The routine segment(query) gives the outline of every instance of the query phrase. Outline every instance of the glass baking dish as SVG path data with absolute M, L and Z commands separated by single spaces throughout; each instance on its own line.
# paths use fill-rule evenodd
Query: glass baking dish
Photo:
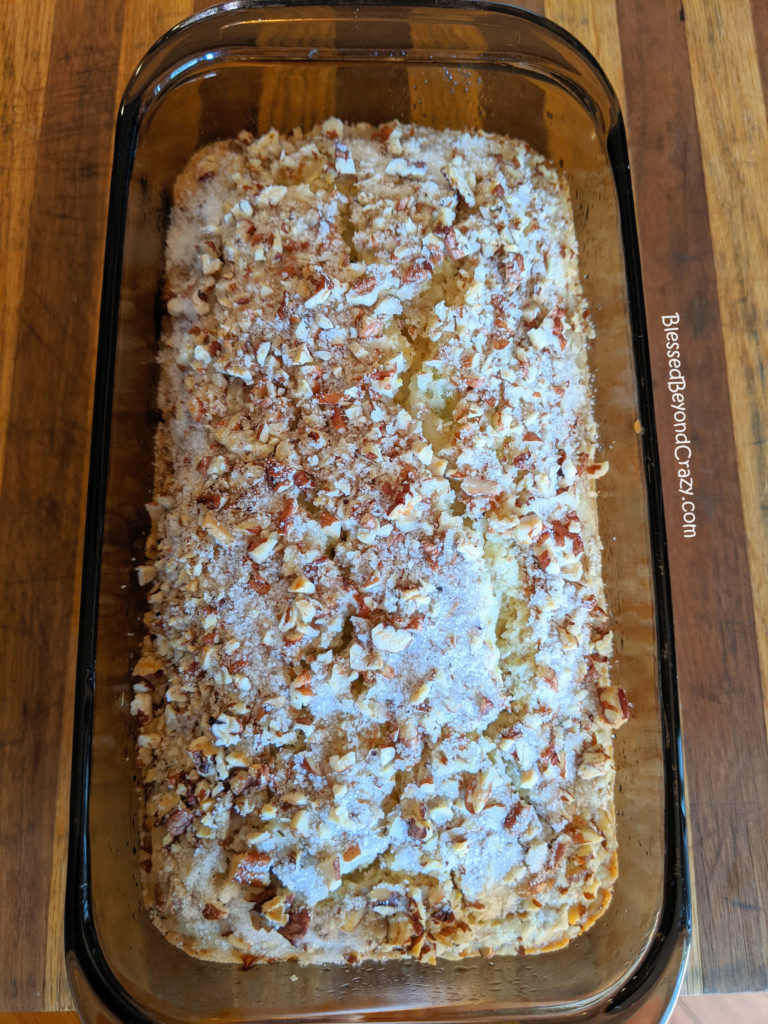
M 453 0 L 440 3 L 228 3 L 189 19 L 163 37 L 142 60 L 125 93 L 118 120 L 104 273 L 86 536 L 77 686 L 66 929 L 67 970 L 78 1009 L 86 1021 L 620 1021 L 663 1021 L 682 979 L 690 928 L 676 684 L 662 510 L 638 257 L 624 130 L 615 96 L 595 61 L 576 41 L 546 20 L 501 4 Z M 613 469 L 600 483 L 599 505 L 606 583 L 616 638 L 615 679 L 632 701 L 632 721 L 617 734 L 617 804 L 620 872 L 612 905 L 591 930 L 563 950 L 533 957 L 438 961 L 438 966 L 393 962 L 319 968 L 288 963 L 238 967 L 199 962 L 168 944 L 142 910 L 136 838 L 136 785 L 132 764 L 129 667 L 139 648 L 144 601 L 131 568 L 142 559 L 151 483 L 164 238 L 173 180 L 198 146 L 248 130 L 307 128 L 329 116 L 378 123 L 394 118 L 437 127 L 477 127 L 525 139 L 561 167 L 570 183 L 586 291 L 598 331 L 592 354 L 599 434 Z

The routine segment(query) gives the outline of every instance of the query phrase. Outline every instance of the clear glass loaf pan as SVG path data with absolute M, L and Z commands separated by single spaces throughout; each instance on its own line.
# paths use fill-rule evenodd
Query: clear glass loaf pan
M 127 88 L 118 119 L 103 287 L 81 614 L 66 922 L 67 971 L 78 1008 L 85 1021 L 616 1021 L 663 1021 L 682 977 L 690 930 L 676 687 L 665 545 L 638 255 L 624 132 L 616 98 L 597 64 L 581 46 L 551 23 L 501 4 L 450 0 L 439 3 L 229 3 L 188 20 L 164 36 L 143 59 Z M 613 470 L 601 482 L 599 505 L 607 588 L 617 636 L 614 676 L 632 700 L 632 720 L 617 734 L 617 801 L 620 873 L 612 905 L 594 928 L 563 950 L 534 957 L 415 964 L 389 963 L 323 968 L 271 963 L 243 969 L 197 961 L 169 945 L 145 915 L 141 902 L 129 699 L 131 663 L 140 641 L 143 600 L 131 568 L 141 559 L 147 522 L 144 505 L 150 496 L 164 239 L 172 182 L 192 153 L 204 143 L 248 130 L 308 128 L 330 115 L 377 124 L 392 118 L 439 127 L 482 128 L 525 139 L 563 168 L 571 187 L 585 287 L 598 331 L 592 354 L 599 432 Z

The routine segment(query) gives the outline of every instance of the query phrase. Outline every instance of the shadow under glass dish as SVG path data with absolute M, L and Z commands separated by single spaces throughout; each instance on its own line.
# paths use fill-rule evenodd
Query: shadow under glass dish
M 687 948 L 687 892 L 678 754 L 677 710 L 657 477 L 650 468 L 655 445 L 629 184 L 619 109 L 607 83 L 583 50 L 541 19 L 495 6 L 260 6 L 216 8 L 172 31 L 148 54 L 128 87 L 118 126 L 105 270 L 85 559 L 75 743 L 67 934 L 69 976 L 83 1019 L 152 1021 L 421 1020 L 660 1021 L 677 987 Z M 166 943 L 141 906 L 129 672 L 140 648 L 145 597 L 134 579 L 149 525 L 144 505 L 150 499 L 165 233 L 174 179 L 199 146 L 249 130 L 308 128 L 332 115 L 351 122 L 399 120 L 442 128 L 481 128 L 526 140 L 563 170 L 571 190 L 584 287 L 597 332 L 591 355 L 599 437 L 612 471 L 600 481 L 599 504 L 606 590 L 615 631 L 614 681 L 628 693 L 634 713 L 616 739 L 619 876 L 610 908 L 591 930 L 561 951 L 532 957 L 438 961 L 437 967 L 396 961 L 355 966 L 301 967 L 292 963 L 263 964 L 248 970 L 198 961 Z M 632 427 L 639 418 L 645 429 L 644 443 Z

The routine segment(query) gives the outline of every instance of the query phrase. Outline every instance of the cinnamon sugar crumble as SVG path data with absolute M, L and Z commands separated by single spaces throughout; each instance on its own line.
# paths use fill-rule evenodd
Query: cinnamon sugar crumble
M 563 945 L 603 913 L 616 874 L 612 732 L 629 714 L 625 696 L 608 678 L 611 637 L 603 601 L 593 481 L 608 467 L 598 461 L 586 362 L 591 325 L 578 278 L 577 250 L 567 189 L 554 169 L 526 144 L 496 136 L 399 125 L 349 127 L 332 118 L 310 133 L 242 135 L 198 152 L 177 181 L 167 247 L 168 329 L 163 340 L 152 530 L 140 582 L 150 587 L 145 648 L 134 670 L 139 764 L 145 797 L 142 848 L 146 902 L 154 921 L 172 942 L 203 958 L 248 962 L 291 957 L 306 962 L 530 952 Z

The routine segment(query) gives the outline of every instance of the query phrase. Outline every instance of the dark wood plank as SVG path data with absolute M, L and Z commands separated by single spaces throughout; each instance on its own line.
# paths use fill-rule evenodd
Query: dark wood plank
M 0 891 L 5 921 L 21 923 L 0 933 L 0 962 L 5 976 L 4 1009 L 47 1006 L 44 980 L 47 943 L 61 943 L 61 925 L 49 933 L 48 907 L 61 748 L 70 744 L 72 678 L 69 671 L 79 566 L 93 367 L 115 87 L 122 22 L 122 2 L 100 5 L 75 1 L 56 7 L 51 60 L 41 121 L 42 131 L 31 205 L 0 504 L 2 606 L 0 612 L 0 685 L 5 735 L 12 739 L 0 747 Z
M 768 756 L 746 541 L 739 499 L 739 487 L 714 263 L 708 224 L 701 154 L 682 9 L 678 0 L 656 3 L 652 19 L 637 5 L 618 4 L 634 184 L 638 215 L 664 486 L 687 774 L 687 797 L 696 882 L 696 925 L 703 991 L 760 990 L 768 985 L 766 958 L 757 951 L 768 949 L 768 917 L 763 901 L 768 890 L 768 868 L 764 853 L 768 805 Z M 674 440 L 662 315 L 680 315 L 680 344 L 695 495 L 696 537 L 684 539 Z
M 768 475 L 768 433 L 764 418 L 768 397 L 764 343 L 768 314 L 768 275 L 755 270 L 755 254 L 768 251 L 768 208 L 765 204 L 765 166 L 768 161 L 768 122 L 759 69 L 758 51 L 749 4 L 744 0 L 725 10 L 704 0 L 688 0 L 686 26 L 703 159 L 710 231 L 712 238 L 737 453 L 741 501 L 746 531 L 755 619 L 759 624 L 768 621 L 768 504 L 764 485 Z M 758 628 L 757 641 L 763 677 L 764 707 L 768 732 L 768 631 Z
M 17 1012 L 13 1013 L 0 1013 L 0 1024 L 79 1024 L 79 1018 L 75 1012 Z
M 758 63 L 762 84 L 763 99 L 764 103 L 768 103 L 768 4 L 763 0 L 751 0 L 751 10 Z

